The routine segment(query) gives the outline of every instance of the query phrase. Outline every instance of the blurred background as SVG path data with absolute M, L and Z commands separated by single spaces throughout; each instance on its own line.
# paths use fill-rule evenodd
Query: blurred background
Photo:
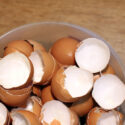
M 75 24 L 88 29 L 94 32 L 99 35 L 103 38 L 110 43 L 110 44 L 115 50 L 119 55 L 124 63 L 125 63 L 125 14 L 125 0 L 0 0 L 0 35 L 4 34 L 10 30 L 22 25 L 37 22 L 50 21 L 63 22 L 67 22 L 73 24 Z

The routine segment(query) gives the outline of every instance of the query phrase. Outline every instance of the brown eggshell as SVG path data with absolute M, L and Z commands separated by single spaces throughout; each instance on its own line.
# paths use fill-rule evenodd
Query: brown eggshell
M 72 38 L 68 38 L 68 37 L 66 38 L 62 38 L 56 41 L 53 45 L 51 49 L 51 52 L 54 57 L 59 63 L 67 65 L 74 65 L 75 63 L 75 51 L 77 47 L 77 44 L 80 43 L 76 40 Z
M 0 86 L 0 100 L 4 102 L 6 105 L 11 106 L 13 107 L 22 105 L 27 99 L 30 95 L 32 89 L 32 85 L 31 85 L 27 88 L 22 89 L 18 89 L 12 90 L 13 89 L 9 90 L 8 88 L 8 90 L 3 88 Z M 25 91 L 26 90 L 28 91 Z
M 17 41 L 12 41 L 8 43 L 4 51 L 4 56 L 10 53 L 15 52 L 15 50 L 16 50 L 24 54 L 28 57 L 30 56 L 31 52 L 33 52 L 34 49 L 33 48 L 32 44 L 31 44 L 26 40 L 15 40 Z
M 89 125 L 97 125 L 97 123 L 100 118 L 104 113 L 109 112 L 107 111 L 106 111 L 98 107 L 96 107 L 92 109 L 88 114 L 86 124 Z M 113 110 L 111 111 L 113 111 L 117 113 L 118 113 L 118 114 L 120 117 L 120 124 L 117 125 L 122 125 L 122 122 L 123 116 L 120 112 Z
M 115 72 L 111 65 L 110 64 L 100 73 L 98 73 L 94 74 L 94 81 L 95 81 L 99 78 L 101 77 L 101 73 L 102 75 L 107 74 L 115 74 Z
M 32 90 L 33 94 L 34 94 L 41 98 L 41 90 L 40 86 L 36 86 L 34 85 Z
M 10 48 L 6 47 L 4 49 L 4 56 L 5 56 L 11 53 L 18 51 L 18 50 L 14 48 Z
M 77 113 L 77 115 L 81 117 L 85 115 L 93 108 L 94 102 L 91 95 L 89 94 L 85 96 L 80 99 L 72 104 L 70 107 L 70 109 Z
M 55 65 L 56 67 L 55 61 L 53 59 L 52 55 L 44 51 L 41 52 L 43 58 L 44 68 L 44 74 L 41 82 L 37 84 L 43 85 L 42 84 L 46 85 L 44 84 L 46 84 L 50 81 L 53 75 L 54 69 L 55 71 Z
M 103 113 L 105 113 L 105 111 L 100 108 L 96 107 L 92 109 L 88 114 L 87 119 L 87 123 L 85 124 L 90 125 L 96 125 L 97 121 L 98 121 L 102 114 Z
M 24 115 L 24 117 L 28 122 L 29 124 L 27 125 L 42 125 L 39 120 L 37 116 L 33 113 L 29 111 L 23 110 L 14 110 L 16 111 L 12 111 L 12 113 L 15 112 L 21 114 L 23 117 Z
M 80 125 L 79 117 L 78 116 L 74 111 L 70 110 L 71 118 L 71 125 Z
M 36 50 L 45 51 L 46 51 L 46 50 L 42 44 L 36 41 L 32 40 L 27 40 L 29 43 L 33 45 L 34 49 L 34 52 Z
M 64 72 L 64 67 L 61 67 L 57 72 L 55 76 L 53 78 L 51 83 L 52 91 L 52 92 L 56 98 L 64 102 L 73 102 L 79 99 L 80 98 L 72 98 L 70 94 L 68 92 L 64 87 L 64 83 L 65 75 L 63 74 Z
M 41 90 L 41 97 L 43 104 L 49 101 L 54 100 L 55 100 L 54 96 L 52 94 L 51 89 L 51 85 L 49 85 L 45 87 Z

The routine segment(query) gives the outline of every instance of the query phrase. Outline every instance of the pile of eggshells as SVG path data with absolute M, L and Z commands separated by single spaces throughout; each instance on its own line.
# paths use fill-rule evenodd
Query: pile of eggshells
M 0 125 L 67 125 L 84 125 L 84 123 L 80 123 L 80 119 L 86 121 L 86 125 L 123 125 L 123 114 L 118 111 L 118 107 L 124 102 L 125 98 L 125 86 L 123 82 L 117 77 L 113 68 L 109 63 L 110 59 L 110 50 L 108 46 L 102 41 L 98 39 L 94 38 L 90 38 L 79 41 L 73 38 L 67 37 L 66 38 L 62 38 L 54 42 L 53 46 L 47 52 L 43 45 L 38 42 L 31 40 L 18 40 L 9 42 L 4 49 L 4 56 L 0 60 Z

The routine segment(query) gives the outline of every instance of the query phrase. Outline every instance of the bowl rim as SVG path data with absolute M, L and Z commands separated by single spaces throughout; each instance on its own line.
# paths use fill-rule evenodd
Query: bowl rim
M 26 24 L 22 25 L 7 32 L 0 36 L 0 40 L 10 34 L 19 30 L 24 29 L 22 28 L 26 28 L 37 25 L 51 24 L 62 25 L 74 28 L 86 33 L 92 35 L 92 36 L 102 40 L 109 46 L 110 50 L 111 51 L 113 56 L 115 57 L 117 61 L 120 66 L 124 76 L 125 78 L 125 66 L 122 61 L 120 57 L 111 46 L 108 42 L 101 37 L 95 33 L 81 26 L 78 26 L 78 25 L 65 22 L 59 22 L 48 21 L 44 22 L 38 22 Z

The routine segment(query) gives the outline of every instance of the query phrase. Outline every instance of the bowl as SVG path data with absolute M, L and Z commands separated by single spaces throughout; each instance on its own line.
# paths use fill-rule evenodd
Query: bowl
M 62 37 L 68 37 L 66 36 L 72 37 L 79 40 L 84 40 L 82 39 L 93 37 L 103 40 L 109 47 L 111 52 L 111 56 L 110 63 L 114 69 L 116 73 L 120 78 L 122 80 L 125 82 L 125 68 L 119 57 L 112 47 L 102 38 L 94 33 L 82 27 L 77 26 L 72 24 L 65 23 L 53 22 L 40 22 L 38 23 L 28 24 L 17 28 L 12 30 L 5 34 L 0 37 L 0 56 L 4 55 L 3 54 L 3 51 L 6 44 L 11 41 L 14 40 L 26 39 L 30 39 L 38 41 L 44 45 L 48 50 L 52 44 L 58 39 Z M 121 109 L 120 107 L 121 113 L 122 111 L 125 115 L 125 111 L 123 111 L 123 109 L 125 110 L 125 106 L 121 106 L 124 107 Z M 124 103 L 123 105 L 125 105 Z

